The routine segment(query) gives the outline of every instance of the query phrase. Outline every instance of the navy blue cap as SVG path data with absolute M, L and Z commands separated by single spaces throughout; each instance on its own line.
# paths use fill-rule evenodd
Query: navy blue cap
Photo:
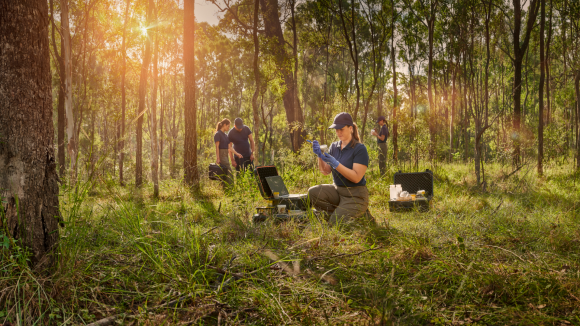
M 234 125 L 238 128 L 242 128 L 243 126 L 243 120 L 239 117 L 234 120 Z
M 384 116 L 380 116 L 377 120 L 376 122 L 378 123 L 379 122 L 383 120 L 386 120 Z
M 345 127 L 346 126 L 352 126 L 354 125 L 353 120 L 350 114 L 345 112 L 344 112 L 337 114 L 334 119 L 333 124 L 328 128 L 331 129 L 341 129 Z

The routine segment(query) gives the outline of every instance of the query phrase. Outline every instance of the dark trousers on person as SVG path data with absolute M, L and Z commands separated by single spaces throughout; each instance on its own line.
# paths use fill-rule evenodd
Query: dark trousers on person
M 387 144 L 386 142 L 384 143 L 378 143 L 379 151 L 379 167 L 381 176 L 384 176 L 386 173 L 387 150 Z
M 235 170 L 239 172 L 241 170 L 245 171 L 249 166 L 252 171 L 254 168 L 253 162 L 250 158 L 250 156 L 244 156 L 241 158 L 240 158 L 236 156 L 235 159 L 237 165 Z

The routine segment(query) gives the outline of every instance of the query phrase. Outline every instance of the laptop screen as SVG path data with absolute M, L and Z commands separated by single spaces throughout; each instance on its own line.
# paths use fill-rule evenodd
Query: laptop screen
M 288 196 L 289 194 L 288 190 L 287 189 L 281 176 L 272 176 L 270 177 L 266 177 L 266 180 L 272 192 L 272 193 L 277 192 L 278 192 L 280 196 Z

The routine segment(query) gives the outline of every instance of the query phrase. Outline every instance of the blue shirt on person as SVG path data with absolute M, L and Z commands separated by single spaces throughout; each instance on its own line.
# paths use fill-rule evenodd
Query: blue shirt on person
M 248 126 L 244 125 L 239 132 L 236 128 L 232 128 L 229 133 L 228 136 L 229 141 L 233 144 L 233 147 L 236 152 L 240 154 L 244 157 L 250 157 L 252 153 L 251 150 L 249 140 L 249 135 L 252 133 Z
M 384 124 L 381 128 L 378 134 L 380 136 L 381 136 L 385 135 L 385 139 L 381 141 L 377 136 L 377 143 L 386 143 L 388 138 L 389 134 L 388 128 L 386 124 Z
M 361 164 L 368 167 L 369 161 L 369 157 L 367 149 L 365 145 L 361 143 L 356 143 L 353 147 L 352 144 L 353 139 L 350 144 L 341 149 L 341 141 L 339 141 L 332 143 L 329 149 L 329 154 L 339 161 L 338 162 L 347 168 L 352 169 L 354 163 Z M 332 173 L 334 184 L 338 186 L 344 186 L 348 187 L 363 186 L 367 185 L 365 176 L 357 183 L 352 182 L 334 169 L 332 169 Z
M 230 140 L 229 140 L 227 135 L 221 130 L 218 130 L 214 135 L 214 142 L 218 142 L 219 140 L 219 149 L 228 149 L 229 147 Z

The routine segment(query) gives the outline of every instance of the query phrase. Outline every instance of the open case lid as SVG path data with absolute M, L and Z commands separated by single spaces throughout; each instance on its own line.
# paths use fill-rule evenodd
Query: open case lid
M 255 168 L 254 173 L 256 177 L 262 197 L 265 199 L 269 199 L 273 198 L 273 194 L 267 181 L 266 177 L 279 176 L 276 166 L 260 166 Z
M 426 168 L 425 172 L 407 173 L 403 173 L 400 171 L 394 174 L 394 184 L 401 184 L 403 191 L 407 191 L 412 194 L 416 194 L 418 190 L 425 190 L 427 198 L 432 198 L 434 194 L 433 177 L 432 171 Z
M 272 176 L 270 177 L 266 177 L 267 183 L 269 187 L 272 192 L 278 192 L 280 197 L 289 196 L 289 193 L 287 189 L 281 176 Z

